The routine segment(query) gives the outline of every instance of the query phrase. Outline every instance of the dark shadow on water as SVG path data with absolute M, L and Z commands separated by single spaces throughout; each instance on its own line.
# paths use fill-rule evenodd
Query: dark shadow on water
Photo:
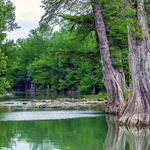
M 12 93 L 16 96 L 16 98 L 27 99 L 31 100 L 29 99 L 40 99 L 38 100 L 43 99 L 50 99 L 65 98 L 82 98 L 82 96 L 79 92 L 69 93 L 71 94 L 67 93 L 63 93 L 51 92 L 47 92 L 47 90 L 40 90 L 36 91 L 26 91 L 18 92 L 16 91 Z
M 54 93 L 56 92 L 49 93 L 45 90 L 40 90 L 35 92 L 33 91 L 25 91 L 27 92 L 23 91 L 14 91 L 10 93 L 13 93 L 9 95 L 9 93 L 7 96 L 7 94 L 3 96 L 0 96 L 0 101 L 16 100 L 34 100 L 32 99 L 37 100 L 52 99 L 54 99 L 52 100 L 59 98 L 74 98 L 79 99 L 83 98 L 83 94 L 82 96 L 79 92 L 76 92 L 72 94 Z
M 106 116 L 106 118 L 108 129 L 107 136 L 105 140 L 104 146 L 104 150 L 150 150 L 150 129 L 148 128 L 143 128 L 129 127 L 121 126 L 120 128 L 118 121 L 118 117 L 114 116 Z

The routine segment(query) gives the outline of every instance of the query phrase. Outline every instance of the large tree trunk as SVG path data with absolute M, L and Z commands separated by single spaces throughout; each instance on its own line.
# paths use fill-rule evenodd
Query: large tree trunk
M 108 99 L 108 103 L 106 108 L 106 112 L 116 114 L 121 113 L 125 106 L 125 102 L 124 101 L 122 88 L 120 84 L 118 75 L 112 65 L 112 63 L 110 57 L 109 47 L 107 37 L 104 23 L 101 11 L 101 7 L 99 3 L 93 2 L 92 6 L 95 19 L 95 23 L 96 31 L 98 42 L 98 46 L 100 51 L 101 59 L 103 70 L 103 78 L 105 86 L 109 96 Z
M 131 73 L 132 81 L 131 87 L 130 90 L 129 102 L 126 109 L 125 110 L 123 115 L 120 119 L 120 124 L 132 125 L 143 126 L 150 126 L 150 40 L 148 30 L 148 28 L 145 15 L 144 6 L 144 0 L 137 0 L 136 3 L 137 9 L 137 21 L 143 35 L 142 37 L 138 39 L 134 35 L 131 31 L 129 26 L 128 38 L 129 48 L 129 65 Z

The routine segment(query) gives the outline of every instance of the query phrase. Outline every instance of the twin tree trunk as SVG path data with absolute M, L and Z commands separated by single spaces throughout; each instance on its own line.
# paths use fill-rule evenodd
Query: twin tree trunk
M 130 26 L 128 26 L 128 33 L 129 53 L 129 65 L 131 73 L 132 81 L 130 91 L 129 102 L 121 118 L 120 119 L 120 124 L 130 125 L 145 126 L 150 126 L 150 39 L 148 31 L 148 27 L 145 15 L 144 4 L 144 0 L 137 0 L 136 3 L 136 8 L 133 8 L 137 10 L 137 15 L 136 17 L 138 25 L 141 30 L 142 34 L 142 37 L 138 39 L 132 32 L 130 28 Z
M 123 96 L 122 81 L 119 80 L 122 78 L 119 73 L 118 75 L 118 70 L 115 70 L 112 64 L 110 56 L 108 41 L 106 33 L 105 25 L 103 19 L 102 15 L 101 6 L 100 4 L 94 1 L 93 2 L 92 6 L 93 8 L 93 12 L 95 19 L 96 35 L 97 33 L 98 46 L 100 51 L 102 66 L 103 78 L 104 82 L 108 95 L 108 103 L 106 108 L 106 112 L 110 113 L 117 114 L 121 113 L 125 106 L 125 104 Z
M 142 37 L 138 38 L 132 32 L 129 25 L 128 28 L 128 32 L 129 54 L 129 65 L 131 73 L 132 83 L 131 82 L 129 101 L 127 106 L 120 120 L 120 124 L 132 125 L 143 126 L 150 126 L 150 39 L 148 31 L 148 27 L 145 15 L 144 4 L 144 0 L 137 0 L 134 6 L 137 12 L 137 15 L 135 19 L 137 19 L 137 24 L 142 33 Z M 111 62 L 109 48 L 108 41 L 106 33 L 105 26 L 102 15 L 101 7 L 99 3 L 93 2 L 93 11 L 95 19 L 95 24 L 97 36 L 98 44 L 100 52 L 103 69 L 103 77 L 105 86 L 109 96 L 108 103 L 106 108 L 106 112 L 118 114 L 122 112 L 125 106 L 123 95 L 122 77 L 118 73 L 118 71 L 114 69 Z

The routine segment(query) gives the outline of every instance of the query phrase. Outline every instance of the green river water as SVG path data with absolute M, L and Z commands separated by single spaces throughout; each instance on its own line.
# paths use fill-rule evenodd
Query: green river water
M 119 128 L 115 117 L 113 116 L 109 117 L 104 115 L 101 111 L 93 110 L 51 110 L 49 111 L 39 111 L 3 112 L 3 110 L 0 114 L 0 150 L 150 150 L 150 133 L 148 129 L 138 130 L 134 129 Z

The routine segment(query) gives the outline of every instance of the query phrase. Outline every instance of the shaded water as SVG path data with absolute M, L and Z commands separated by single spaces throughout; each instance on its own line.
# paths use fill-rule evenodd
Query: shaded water
M 39 90 L 37 91 L 13 91 L 12 94 L 13 92 L 13 97 L 11 96 L 5 96 L 0 98 L 2 100 L 14 99 L 23 99 L 28 100 L 35 99 L 39 100 L 48 99 L 54 99 L 54 100 L 58 98 L 78 98 L 76 99 L 84 98 L 83 94 L 82 96 L 80 92 L 75 92 L 68 94 L 58 93 L 52 92 L 45 90 Z
M 102 115 L 100 111 L 89 110 L 87 111 L 65 111 L 40 111 L 30 112 L 32 111 L 24 112 L 4 112 L 4 109 L 0 114 L 0 150 L 150 150 L 150 132 L 148 129 L 138 130 L 134 128 L 128 128 L 119 127 L 117 123 L 117 118 L 113 116 L 110 117 Z

